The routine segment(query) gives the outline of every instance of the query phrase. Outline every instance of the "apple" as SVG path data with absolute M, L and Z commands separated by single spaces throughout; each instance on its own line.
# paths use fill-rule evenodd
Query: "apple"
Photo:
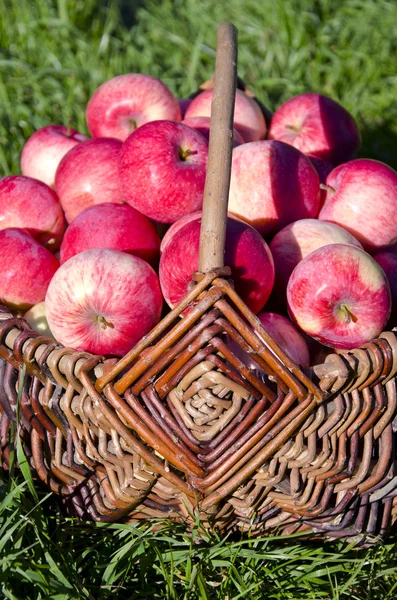
M 100 355 L 124 356 L 161 319 L 162 299 L 157 275 L 150 265 L 140 258 L 126 253 L 108 249 L 89 249 L 73 257 L 61 266 L 49 285 L 45 300 L 48 324 L 57 341 L 66 346 Z
M 264 312 L 257 315 L 267 333 L 270 335 L 277 344 L 295 364 L 304 368 L 309 367 L 310 363 L 310 356 L 308 346 L 302 335 L 292 323 L 289 319 L 276 313 L 268 312 Z M 231 338 L 227 335 L 226 342 L 230 349 L 250 370 L 255 371 L 257 376 L 266 376 L 265 372 L 258 364 L 251 355 L 243 351 L 241 347 Z M 266 346 L 266 342 L 258 335 Z
M 140 257 L 154 266 L 158 264 L 160 241 L 159 236 L 154 225 L 149 219 L 127 204 L 120 204 L 104 203 L 87 208 L 76 217 L 68 228 L 63 239 L 60 252 L 60 259 L 61 265 L 73 256 L 85 250 L 92 248 L 107 248 L 126 252 Z
M 385 273 L 373 258 L 363 250 L 355 246 L 347 244 L 331 244 L 320 248 L 308 255 L 296 266 L 288 282 L 287 293 L 288 308 L 292 318 L 302 330 L 324 345 L 339 349 L 352 349 L 370 341 L 381 333 L 389 318 L 391 307 L 390 290 Z
M 229 200 L 229 211 L 254 227 L 264 236 L 275 233 L 288 224 L 299 219 L 316 217 L 319 209 L 320 195 L 320 181 L 315 169 L 308 158 L 298 150 L 287 144 L 277 141 L 259 141 L 241 145 L 233 150 L 232 165 Z
M 65 154 L 72 148 L 78 144 L 89 139 L 86 135 L 82 134 L 77 131 L 66 126 L 51 125 L 42 128 L 38 130 L 28 139 L 23 148 L 21 156 L 21 169 L 22 175 L 34 178 L 43 182 L 53 188 L 55 183 L 55 176 L 58 165 Z
M 102 84 L 94 93 L 87 104 L 86 115 L 88 129 L 93 137 L 111 137 L 124 141 L 136 129 L 146 123 L 158 120 L 165 120 L 180 121 L 182 117 L 180 108 L 177 100 L 167 86 L 159 80 L 149 75 L 135 73 L 116 76 Z
M 118 164 L 122 143 L 118 140 L 110 138 L 96 138 L 79 144 L 70 150 L 62 159 L 57 170 L 55 182 L 55 189 L 65 213 L 66 219 L 69 224 L 81 212 L 90 206 L 106 202 L 119 203 L 123 202 L 124 198 L 120 188 L 118 177 Z
M 241 135 L 245 142 L 257 141 L 263 139 L 266 134 L 266 123 L 262 112 L 257 102 L 247 95 L 242 90 L 237 89 L 236 94 L 234 116 L 234 127 Z M 213 93 L 213 89 L 207 89 L 196 96 L 192 101 L 186 111 L 184 118 L 189 119 L 193 117 L 211 117 L 211 106 Z
M 339 104 L 327 96 L 315 93 L 305 93 L 289 99 L 277 109 L 273 115 L 270 125 L 268 138 L 285 142 L 293 146 L 311 157 L 330 161 L 337 165 L 353 158 L 357 152 L 360 145 L 360 138 L 356 123 L 352 116 Z
M 329 173 L 334 169 L 334 165 L 331 162 L 324 160 L 312 157 L 309 158 L 314 167 L 319 177 L 321 183 L 324 184 L 326 183 L 326 179 Z
M 166 223 L 172 223 L 182 216 L 201 208 L 203 199 L 208 151 L 208 143 L 200 133 L 183 124 L 170 121 L 156 121 L 142 126 L 132 133 L 124 143 L 120 155 L 120 166 L 119 171 L 121 188 L 124 193 L 125 200 L 132 206 L 155 221 Z
M 58 198 L 52 189 L 44 183 L 29 177 L 12 175 L 0 179 L 0 230 L 8 228 L 17 228 L 26 229 L 34 239 L 51 251 L 56 252 L 60 245 L 66 226 L 64 214 Z
M 392 310 L 390 318 L 392 327 L 397 326 L 397 255 L 392 252 L 381 252 L 374 255 L 374 258 L 383 270 L 386 276 L 389 283 L 391 293 L 392 305 Z
M 196 130 L 203 135 L 209 143 L 210 131 L 210 117 L 192 117 L 183 120 L 182 123 Z M 235 128 L 233 131 L 233 148 L 245 143 L 242 137 Z
M 52 333 L 49 328 L 48 323 L 46 316 L 45 302 L 42 301 L 32 307 L 25 313 L 23 317 L 29 324 L 32 329 L 45 336 L 50 337 L 54 339 Z
M 361 244 L 348 232 L 340 226 L 315 219 L 302 219 L 290 224 L 277 233 L 270 243 L 270 248 L 274 260 L 275 268 L 275 287 L 279 297 L 284 297 L 288 281 L 292 272 L 298 263 L 309 254 L 315 250 L 323 246 L 336 243 L 352 244 L 362 249 Z
M 59 263 L 52 253 L 36 241 L 27 231 L 17 228 L 8 228 L 0 231 L 0 304 L 4 304 L 14 310 L 25 311 L 34 305 L 44 300 L 48 285 L 59 266 Z
M 274 281 L 274 266 L 271 253 L 266 243 L 257 231 L 241 221 L 228 217 L 227 222 L 225 257 L 225 264 L 231 267 L 233 280 L 237 292 L 253 312 L 258 313 L 264 306 L 271 292 Z M 172 308 L 186 295 L 192 275 L 198 268 L 200 228 L 201 218 L 195 218 L 175 231 L 171 239 L 169 239 L 161 255 L 159 273 L 161 287 L 165 300 Z
M 178 99 L 178 103 L 180 108 L 181 114 L 182 119 L 183 119 L 187 109 L 191 103 L 192 99 L 190 98 L 184 98 L 182 99 Z
M 335 168 L 328 176 L 326 180 L 326 197 L 325 202 L 319 214 L 319 219 L 335 223 L 343 227 L 355 236 L 369 253 L 373 253 L 392 245 L 397 241 L 397 172 L 385 164 L 371 159 L 357 159 Z
M 270 312 L 264 312 L 257 315 L 267 333 L 271 336 L 278 345 L 297 366 L 308 367 L 310 363 L 310 359 L 308 347 L 303 337 L 289 319 L 281 315 Z
M 182 228 L 186 224 L 197 219 L 201 219 L 202 211 L 195 211 L 183 216 L 176 221 L 168 228 L 163 237 L 161 241 L 160 248 L 160 253 L 163 253 L 168 244 L 172 239 L 177 231 Z

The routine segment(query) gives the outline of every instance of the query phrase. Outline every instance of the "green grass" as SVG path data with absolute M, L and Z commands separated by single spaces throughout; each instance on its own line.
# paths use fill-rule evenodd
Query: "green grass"
M 84 109 L 90 95 L 101 82 L 119 73 L 139 71 L 161 77 L 180 98 L 187 95 L 212 74 L 214 62 L 215 24 L 231 18 L 239 28 L 239 73 L 272 110 L 287 97 L 305 91 L 321 91 L 342 102 L 359 121 L 363 142 L 362 155 L 377 158 L 397 167 L 397 95 L 397 3 L 393 0 L 230 0 L 223 2 L 204 0 L 123 1 L 122 6 L 93 0 L 31 0 L 0 0 L 0 175 L 19 172 L 19 154 L 27 137 L 36 129 L 50 123 L 64 123 L 86 132 Z M 107 526 L 75 522 L 64 517 L 55 497 L 39 489 L 39 503 L 28 489 L 31 484 L 16 474 L 0 483 L 0 597 L 12 599 L 129 599 L 144 598 L 250 600 L 277 599 L 382 600 L 397 597 L 396 549 L 393 541 L 368 551 L 353 551 L 340 543 L 306 543 L 296 538 L 256 540 L 221 540 L 209 532 L 189 533 L 169 523 L 157 532 L 153 524 L 137 527 L 118 525 Z M 191 541 L 199 536 L 201 544 Z

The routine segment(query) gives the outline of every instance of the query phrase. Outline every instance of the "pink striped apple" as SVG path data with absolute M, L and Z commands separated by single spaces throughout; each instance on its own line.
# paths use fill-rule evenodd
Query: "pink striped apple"
M 262 111 L 257 102 L 242 91 L 237 89 L 236 94 L 234 116 L 234 127 L 246 142 L 250 142 L 260 140 L 264 138 L 266 134 L 266 123 Z M 213 93 L 213 89 L 208 89 L 197 95 L 192 101 L 186 110 L 184 118 L 189 119 L 193 117 L 211 117 L 211 106 Z
M 87 105 L 86 115 L 88 127 L 93 137 L 112 137 L 123 141 L 136 129 L 146 123 L 157 120 L 165 120 L 180 121 L 182 117 L 178 102 L 166 85 L 159 80 L 149 75 L 135 73 L 116 76 L 102 84 L 94 93 Z
M 241 221 L 228 217 L 227 224 L 225 259 L 225 264 L 231 267 L 235 288 L 252 311 L 256 313 L 262 309 L 270 295 L 274 280 L 274 265 L 270 251 L 266 243 L 256 230 Z M 165 300 L 172 308 L 186 295 L 192 275 L 198 268 L 199 245 L 201 218 L 195 218 L 175 230 L 172 236 L 167 242 L 161 256 L 159 274 L 161 287 Z
M 89 139 L 86 135 L 82 134 L 75 130 L 65 126 L 49 125 L 38 130 L 28 139 L 23 148 L 21 156 L 21 169 L 22 175 L 38 179 L 53 188 L 55 184 L 55 175 L 59 164 L 64 155 L 72 148 L 81 142 Z
M 269 131 L 269 139 L 279 140 L 292 145 L 310 157 L 331 161 L 335 165 L 351 159 L 355 156 L 360 144 L 360 139 L 357 126 L 352 116 L 339 104 L 327 96 L 315 93 L 305 93 L 289 99 L 276 110 L 272 118 Z
M 229 211 L 254 227 L 264 236 L 275 233 L 288 224 L 299 219 L 316 217 L 319 209 L 320 197 L 320 180 L 310 160 L 298 150 L 287 144 L 277 141 L 259 141 L 241 145 L 233 150 L 232 165 L 229 200 Z
M 126 201 L 133 207 L 153 220 L 163 223 L 171 223 L 186 214 L 202 208 L 208 151 L 208 143 L 200 133 L 189 127 L 180 123 L 164 120 L 145 124 L 132 133 L 124 143 L 120 155 L 119 175 L 121 187 Z
M 57 341 L 66 346 L 96 354 L 121 356 L 128 352 L 160 319 L 162 307 L 162 298 L 157 275 L 150 265 L 140 258 L 119 251 L 106 249 L 90 249 L 76 255 L 61 266 L 52 280 L 45 298 L 47 318 L 50 329 Z
M 122 145 L 120 141 L 112 138 L 96 138 L 81 143 L 69 151 L 62 159 L 57 170 L 55 182 L 55 189 L 65 213 L 67 221 L 71 223 L 78 214 L 88 207 L 105 202 L 119 203 L 123 202 L 124 198 L 120 188 L 118 177 L 118 167 L 120 152 Z
M 351 244 L 356 246 L 362 248 L 361 244 L 348 232 L 340 226 L 315 219 L 303 219 L 294 222 L 284 228 L 275 235 L 270 244 L 270 249 L 272 253 L 275 265 L 276 278 L 275 287 L 279 297 L 284 298 L 289 277 L 298 263 L 309 254 L 314 251 L 323 246 L 335 243 L 340 243 Z
M 387 165 L 372 159 L 358 159 L 341 165 L 333 170 L 326 179 L 326 197 L 318 219 L 333 222 L 343 227 L 355 236 L 367 251 L 371 253 L 386 249 L 397 241 L 397 172 Z
M 182 123 L 194 129 L 203 135 L 209 143 L 210 131 L 210 117 L 202 117 L 194 117 L 183 119 Z M 233 131 L 233 147 L 236 147 L 244 143 L 244 140 L 238 131 L 235 128 Z
M 391 307 L 390 289 L 384 272 L 372 257 L 363 250 L 352 245 L 344 244 L 331 244 L 320 248 L 307 256 L 296 266 L 289 280 L 287 291 L 288 308 L 292 318 L 303 331 L 325 345 L 339 349 L 352 349 L 370 341 L 381 333 L 389 318 Z
M 60 251 L 60 259 L 61 265 L 73 256 L 85 250 L 92 248 L 107 248 L 126 252 L 142 258 L 154 266 L 158 264 L 160 241 L 159 236 L 153 223 L 146 217 L 127 204 L 104 203 L 87 208 L 77 216 L 69 226 L 63 239 Z
M 8 176 L 0 180 L 0 229 L 13 228 L 19 228 L 26 229 L 33 238 L 53 252 L 58 251 L 66 226 L 65 217 L 60 203 L 54 191 L 44 183 L 33 178 L 21 176 Z
M 0 231 L 0 304 L 4 304 L 15 310 L 25 311 L 34 305 L 44 300 L 48 286 L 59 266 L 59 263 L 53 254 L 32 238 L 27 231 L 16 228 L 11 228 Z

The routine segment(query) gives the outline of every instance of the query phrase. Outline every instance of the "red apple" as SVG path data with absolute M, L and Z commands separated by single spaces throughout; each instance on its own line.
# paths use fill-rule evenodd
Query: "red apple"
M 288 308 L 293 319 L 302 330 L 325 345 L 340 349 L 352 349 L 370 341 L 381 333 L 388 320 L 391 308 L 390 290 L 385 274 L 373 258 L 363 250 L 351 245 L 343 244 L 332 244 L 318 249 L 306 257 L 296 266 L 289 280 L 287 291 Z
M 269 131 L 269 139 L 279 140 L 290 144 L 304 153 L 311 157 L 327 160 L 337 164 L 347 161 L 354 157 L 360 145 L 360 140 L 357 126 L 352 116 L 339 104 L 327 96 L 315 93 L 306 93 L 294 97 L 288 100 L 277 109 L 272 118 Z
M 88 128 L 93 137 L 112 137 L 123 141 L 137 128 L 148 122 L 159 120 L 165 120 L 180 121 L 182 117 L 178 102 L 170 90 L 159 80 L 146 74 L 124 74 L 112 78 L 101 85 L 94 93 L 88 103 L 86 113 Z
M 250 142 L 260 140 L 264 138 L 266 134 L 266 123 L 262 112 L 258 104 L 241 90 L 237 89 L 236 95 L 234 115 L 234 127 L 241 135 L 245 142 Z M 196 117 L 211 117 L 211 105 L 213 93 L 213 89 L 208 89 L 197 95 L 192 101 L 185 113 L 185 119 Z
M 314 251 L 323 246 L 336 243 L 352 244 L 362 249 L 361 244 L 348 232 L 341 227 L 334 224 L 314 219 L 302 219 L 290 224 L 277 233 L 270 244 L 270 249 L 272 253 L 275 265 L 276 278 L 276 282 L 275 286 L 280 297 L 284 297 L 288 281 L 292 272 L 298 263 L 309 254 Z
M 53 254 L 32 238 L 27 231 L 16 228 L 10 228 L 0 231 L 0 304 L 4 304 L 15 310 L 25 311 L 32 306 L 44 300 L 47 288 L 54 274 L 60 265 Z
M 60 343 L 78 350 L 86 351 L 101 355 L 112 355 L 121 356 L 128 352 L 160 319 L 162 307 L 162 299 L 158 278 L 151 266 L 142 259 L 119 251 L 106 249 L 89 249 L 75 256 L 61 266 L 52 280 L 47 292 L 45 300 L 48 324 L 55 338 Z
M 274 279 L 274 268 L 272 256 L 266 243 L 257 232 L 247 224 L 233 218 L 228 218 L 227 223 L 225 258 L 225 264 L 231 267 L 236 290 L 252 311 L 256 313 L 260 311 L 265 304 L 272 290 Z M 168 242 L 161 256 L 159 274 L 161 287 L 165 300 L 172 308 L 186 295 L 192 275 L 198 268 L 199 244 L 201 219 L 196 219 L 187 223 L 176 231 L 173 236 Z
M 119 203 L 124 201 L 123 195 L 120 188 L 118 177 L 118 167 L 120 151 L 122 145 L 119 140 L 108 138 L 96 138 L 79 144 L 67 153 L 61 161 L 57 170 L 55 182 L 55 188 L 69 224 L 79 213 L 90 206 L 106 202 Z
M 24 176 L 28 176 L 39 180 L 45 183 L 51 187 L 54 187 L 56 170 L 63 156 L 72 148 L 81 142 L 88 140 L 88 137 L 66 126 L 62 126 L 50 125 L 38 130 L 28 139 L 23 148 L 21 156 L 21 171 Z
M 154 266 L 158 263 L 160 239 L 153 223 L 143 215 L 127 204 L 121 204 L 103 203 L 86 209 L 77 216 L 68 228 L 61 245 L 60 259 L 61 265 L 73 256 L 85 250 L 92 248 L 107 248 L 126 252 L 140 257 Z
M 283 316 L 272 312 L 264 312 L 257 315 L 266 331 L 294 363 L 299 366 L 306 367 L 310 366 L 310 356 L 308 346 L 304 340 L 303 336 L 291 322 L 290 320 Z M 227 335 L 227 344 L 234 354 L 251 370 L 256 372 L 257 376 L 265 375 L 265 371 L 261 368 L 251 355 L 243 351 L 239 345 Z
M 57 196 L 45 183 L 29 177 L 19 176 L 8 176 L 0 180 L 0 230 L 8 228 L 17 228 L 26 229 L 33 238 L 53 252 L 56 252 L 59 247 L 66 225 L 63 211 Z
M 180 218 L 171 225 L 165 233 L 161 241 L 160 248 L 160 253 L 163 253 L 168 244 L 173 238 L 176 232 L 180 229 L 186 224 L 192 221 L 197 219 L 201 219 L 202 211 L 195 211 Z
M 158 121 L 144 125 L 131 134 L 123 145 L 120 156 L 120 182 L 126 201 L 139 211 L 156 221 L 166 223 L 172 223 L 182 216 L 201 208 L 203 199 L 208 149 L 208 144 L 201 134 L 183 124 L 169 121 Z
M 257 315 L 267 333 L 271 336 L 278 345 L 295 364 L 304 367 L 308 367 L 310 363 L 309 351 L 306 343 L 303 337 L 289 319 L 279 314 L 268 312 L 264 312 Z
M 203 135 L 209 143 L 210 131 L 210 117 L 192 117 L 183 120 L 182 123 L 194 129 Z M 237 130 L 234 128 L 233 135 L 233 147 L 236 147 L 242 144 L 244 144 L 244 140 Z
M 233 150 L 232 167 L 229 200 L 229 211 L 253 226 L 263 235 L 268 235 L 276 232 L 288 224 L 298 219 L 315 217 L 318 213 L 320 198 L 319 178 L 309 159 L 298 150 L 282 142 L 274 141 L 259 141 L 239 146 Z
M 397 326 L 397 254 L 390 252 L 380 252 L 382 253 L 374 254 L 374 258 L 383 270 L 384 271 L 389 283 L 391 293 L 392 305 L 392 311 L 390 317 L 392 327 Z
M 369 159 L 357 159 L 336 168 L 329 174 L 326 181 L 327 191 L 325 202 L 319 214 L 319 219 L 339 224 L 355 236 L 361 243 L 366 250 L 372 253 L 393 245 L 397 240 L 397 172 L 390 167 L 380 162 Z

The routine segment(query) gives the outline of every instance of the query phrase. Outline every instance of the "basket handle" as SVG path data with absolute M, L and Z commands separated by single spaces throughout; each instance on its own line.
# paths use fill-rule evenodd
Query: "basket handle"
M 217 29 L 217 42 L 215 72 L 215 81 L 211 109 L 209 149 L 207 171 L 205 184 L 200 236 L 199 271 L 205 272 L 224 266 L 224 259 L 228 202 L 231 168 L 233 136 L 233 123 L 237 76 L 237 30 L 233 24 L 228 22 L 222 22 Z

